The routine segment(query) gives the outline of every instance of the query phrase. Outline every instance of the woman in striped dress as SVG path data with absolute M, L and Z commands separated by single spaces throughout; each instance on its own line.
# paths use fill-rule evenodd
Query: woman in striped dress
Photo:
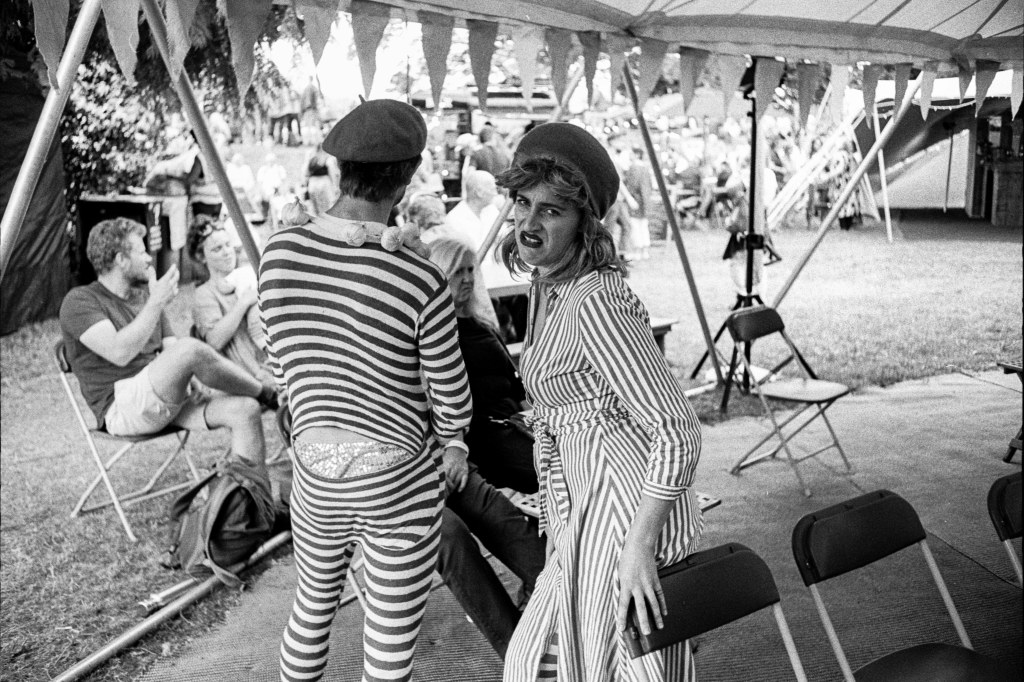
M 365 101 L 335 126 L 323 146 L 341 161 L 340 200 L 323 215 L 273 234 L 265 249 L 260 268 L 260 308 L 267 331 L 268 349 L 288 392 L 295 460 L 291 515 L 298 588 L 281 646 L 280 667 L 282 680 L 319 680 L 326 666 L 330 631 L 355 545 L 362 548 L 367 593 L 364 626 L 364 681 L 410 679 L 417 636 L 435 568 L 445 490 L 463 489 L 468 473 L 463 435 L 471 419 L 471 399 L 459 346 L 452 299 L 445 276 L 425 258 L 415 235 L 385 226 L 390 210 L 401 197 L 420 160 L 427 132 L 422 118 L 413 107 L 393 100 Z M 429 436 L 445 446 L 437 459 L 426 445 Z
M 566 682 L 615 682 L 640 679 L 628 657 L 623 638 L 630 603 L 636 604 L 642 630 L 660 627 L 665 606 L 656 568 L 677 561 L 693 550 L 703 522 L 691 486 L 701 443 L 700 425 L 656 346 L 644 306 L 625 283 L 610 234 L 599 221 L 616 197 L 619 179 L 614 165 L 597 140 L 575 125 L 555 123 L 538 126 L 521 140 L 511 168 L 498 179 L 514 199 L 515 230 L 501 243 L 501 253 L 510 271 L 533 271 L 529 327 L 519 365 L 533 410 L 531 419 L 536 439 L 535 460 L 541 485 L 542 527 L 546 528 L 549 558 L 509 647 L 504 678 L 508 682 L 556 679 Z M 665 680 L 666 665 L 659 653 L 639 659 L 650 680 Z M 655 620 L 648 624 L 647 607 Z

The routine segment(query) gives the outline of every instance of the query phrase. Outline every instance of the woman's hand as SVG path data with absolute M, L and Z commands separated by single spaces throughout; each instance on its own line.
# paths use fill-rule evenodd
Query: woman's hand
M 443 450 L 441 465 L 441 469 L 445 476 L 446 496 L 455 491 L 462 492 L 468 480 L 468 472 L 467 451 L 461 447 L 449 445 Z
M 258 302 L 258 291 L 253 288 L 247 288 L 239 290 L 238 294 L 238 303 L 242 306 L 244 310 L 248 311 L 248 309 Z
M 663 627 L 662 615 L 667 615 L 667 607 L 657 572 L 654 547 L 635 539 L 633 534 L 629 534 L 623 547 L 618 569 L 620 591 L 616 614 L 616 623 L 619 631 L 626 631 L 629 606 L 631 601 L 635 604 L 640 631 L 645 635 L 649 635 L 652 630 L 649 613 L 654 615 L 654 626 L 659 629 Z

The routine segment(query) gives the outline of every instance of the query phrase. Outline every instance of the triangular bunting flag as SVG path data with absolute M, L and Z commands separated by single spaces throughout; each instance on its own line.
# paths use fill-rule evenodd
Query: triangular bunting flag
M 383 36 L 384 31 L 390 19 L 390 8 L 386 5 L 360 0 L 352 0 L 350 7 L 353 35 L 362 78 L 365 96 L 369 99 L 372 88 L 376 67 L 376 52 Z
M 495 49 L 495 42 L 499 25 L 495 22 L 480 20 L 466 20 L 468 31 L 468 49 L 472 73 L 477 86 L 477 94 L 480 108 L 485 111 L 486 107 L 492 58 Z
M 1000 62 L 996 61 L 984 60 L 979 59 L 976 63 L 976 97 L 975 102 L 976 116 L 980 112 L 988 91 L 999 69 Z
M 639 62 L 639 74 L 637 82 L 639 106 L 642 108 L 661 75 L 665 55 L 669 44 L 661 40 L 645 39 L 641 41 L 641 52 Z M 705 52 L 705 62 L 707 57 Z
M 846 65 L 841 65 L 833 64 L 831 68 L 831 75 L 830 79 L 831 91 L 828 104 L 828 109 L 830 118 L 834 124 L 840 124 L 843 120 L 845 95 L 849 80 L 849 74 L 850 68 Z
M 894 98 L 894 105 L 898 107 L 901 104 L 906 93 L 912 67 L 911 63 L 900 63 L 895 65 L 894 76 L 894 85 L 895 91 Z
M 972 65 L 968 59 L 964 57 L 959 56 L 955 57 L 958 70 L 960 101 L 964 100 L 966 93 L 974 74 L 974 70 Z
M 919 96 L 920 107 L 923 118 L 927 118 L 929 112 L 934 83 L 937 75 L 939 63 L 935 61 L 927 61 L 924 65 Z
M 32 0 L 34 20 L 34 31 L 36 43 L 46 65 L 49 82 L 52 88 L 59 89 L 57 78 L 57 74 L 60 61 L 66 41 L 69 12 L 69 0 Z
M 863 68 L 862 90 L 865 114 L 870 117 L 873 113 L 875 109 L 876 91 L 878 80 L 885 67 L 880 64 L 869 64 Z
M 101 4 L 108 37 L 117 62 L 128 84 L 132 86 L 136 84 L 134 73 L 137 62 L 137 56 L 136 52 L 139 40 L 138 22 L 139 18 L 139 0 L 102 0 Z
M 511 35 L 513 43 L 513 50 L 517 63 L 522 86 L 522 91 L 528 110 L 532 112 L 532 96 L 536 76 L 537 56 L 544 44 L 543 30 L 540 26 L 525 25 L 514 28 Z
M 755 65 L 754 84 L 756 96 L 756 117 L 759 122 L 768 108 L 774 101 L 775 91 L 779 84 L 784 72 L 785 63 L 772 58 L 764 57 L 755 57 Z
M 819 83 L 821 71 L 820 65 L 811 63 L 797 63 L 800 124 L 801 129 L 806 127 L 808 118 Z
M 1021 105 L 1024 100 L 1024 66 L 1020 63 L 1015 63 L 1013 69 L 1011 83 L 1011 114 L 1015 117 L 1020 111 Z
M 563 29 L 546 28 L 545 34 L 551 66 L 551 81 L 557 104 L 561 103 L 563 98 L 566 86 L 569 53 L 572 47 L 571 32 Z
M 169 57 L 168 67 L 172 83 L 176 83 L 183 67 L 183 63 L 191 47 L 189 31 L 194 19 L 199 0 L 179 0 L 175 2 L 167 2 L 165 8 Z M 234 2 L 236 7 L 242 3 Z
M 314 65 L 318 64 L 322 57 L 326 45 L 329 40 L 332 26 L 337 17 L 337 5 L 323 6 L 315 0 L 296 0 L 296 11 L 303 17 L 303 30 L 311 49 Z
M 609 102 L 614 101 L 615 94 L 619 87 L 623 82 L 624 75 L 625 53 L 631 50 L 633 45 L 634 39 L 624 36 L 612 34 L 606 37 L 606 47 L 610 62 L 610 85 Z
M 740 85 L 747 67 L 746 58 L 741 56 L 727 55 L 717 55 L 720 80 L 723 102 L 723 116 L 728 115 L 728 111 L 736 92 Z M 684 100 L 684 105 L 689 108 L 690 100 Z
M 225 0 L 226 21 L 231 45 L 233 65 L 240 99 L 244 97 L 251 83 L 255 60 L 254 55 L 254 44 L 262 32 L 268 14 L 271 8 L 272 0 Z
M 710 55 L 707 51 L 693 48 L 681 47 L 679 51 L 680 60 L 679 65 L 680 70 L 679 81 L 680 92 L 683 98 L 683 104 L 685 109 L 689 108 L 692 102 L 697 83 Z M 640 68 L 644 68 L 643 61 Z
M 447 74 L 447 60 L 451 44 L 454 18 L 448 15 L 420 10 L 417 15 L 422 27 L 422 45 L 432 92 L 435 114 L 440 108 L 444 81 Z
M 584 66 L 584 76 L 586 84 L 588 96 L 588 105 L 595 101 L 594 81 L 597 67 L 597 63 L 602 47 L 602 43 L 601 34 L 596 31 L 578 31 L 577 36 L 583 48 Z

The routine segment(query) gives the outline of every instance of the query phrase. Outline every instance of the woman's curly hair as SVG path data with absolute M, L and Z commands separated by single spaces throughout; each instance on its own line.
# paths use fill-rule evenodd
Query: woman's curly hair
M 533 157 L 514 164 L 497 178 L 498 185 L 509 190 L 510 199 L 515 200 L 519 192 L 540 185 L 545 185 L 558 197 L 578 209 L 581 215 L 576 237 L 558 264 L 546 275 L 537 279 L 551 283 L 570 281 L 594 271 L 605 270 L 624 271 L 611 234 L 591 210 L 584 177 L 579 170 L 551 158 Z M 515 230 L 511 230 L 501 241 L 497 250 L 510 272 L 530 273 L 533 268 L 523 260 L 519 253 Z
M 193 219 L 189 229 L 187 240 L 187 250 L 189 255 L 195 260 L 202 260 L 202 249 L 205 242 L 215 231 L 224 228 L 216 217 L 206 214 L 197 214 Z

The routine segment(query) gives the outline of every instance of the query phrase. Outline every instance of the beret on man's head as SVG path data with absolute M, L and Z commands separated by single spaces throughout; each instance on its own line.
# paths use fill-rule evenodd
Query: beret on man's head
M 605 149 L 595 137 L 580 127 L 569 123 L 553 122 L 539 125 L 524 136 L 516 148 L 513 163 L 518 164 L 533 158 L 549 158 L 575 169 L 584 177 L 590 207 L 598 219 L 603 219 L 617 198 L 619 186 L 619 175 L 614 163 Z
M 426 145 L 427 129 L 421 113 L 410 105 L 396 100 L 380 99 L 364 101 L 334 125 L 322 144 L 323 150 L 342 161 L 363 162 L 396 162 L 420 156 Z

